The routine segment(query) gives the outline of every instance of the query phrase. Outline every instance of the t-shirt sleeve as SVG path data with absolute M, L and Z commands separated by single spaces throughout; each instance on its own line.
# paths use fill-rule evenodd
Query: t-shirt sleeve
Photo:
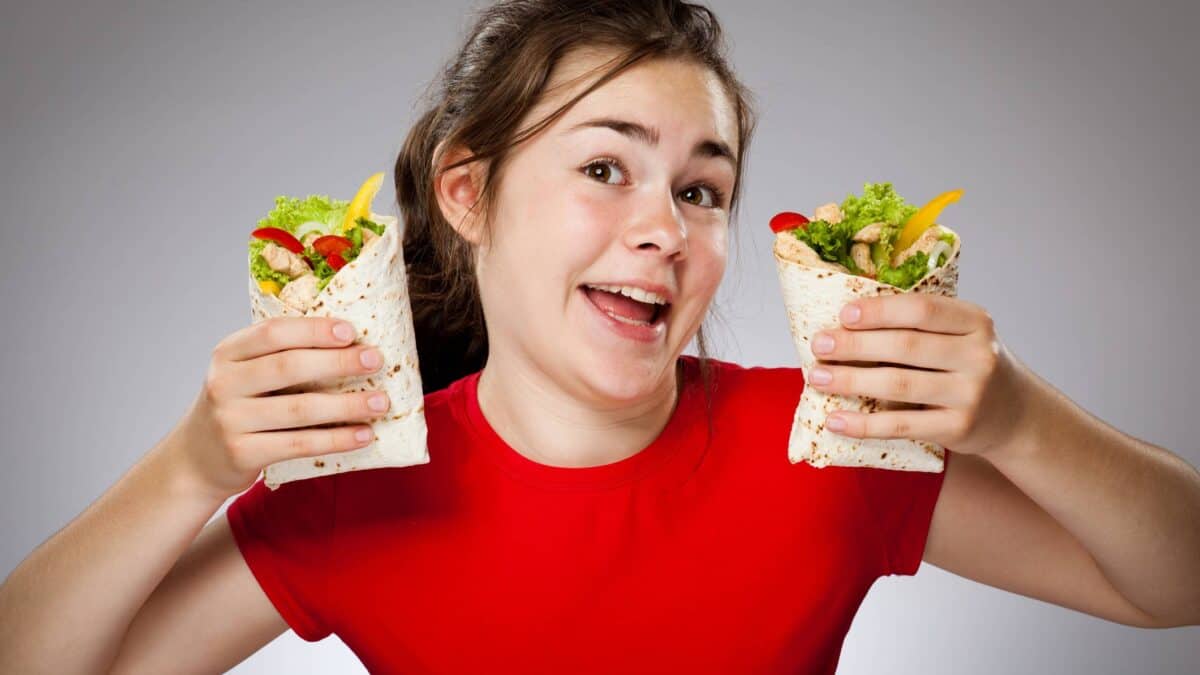
M 233 535 L 244 559 L 263 590 L 290 628 L 304 640 L 314 642 L 325 638 L 332 632 L 322 617 L 327 615 L 333 593 L 330 587 L 331 571 L 336 570 L 333 545 L 335 490 L 334 475 L 282 483 L 275 491 L 268 489 L 261 478 L 248 490 L 237 497 L 229 506 L 226 513 Z
M 873 468 L 856 468 L 854 472 L 861 487 L 868 514 L 872 518 L 882 546 L 884 557 L 881 576 L 892 575 L 915 575 L 922 560 L 934 510 L 944 480 L 945 470 L 937 473 L 907 471 Z M 946 449 L 944 467 L 948 467 L 951 460 L 951 451 Z

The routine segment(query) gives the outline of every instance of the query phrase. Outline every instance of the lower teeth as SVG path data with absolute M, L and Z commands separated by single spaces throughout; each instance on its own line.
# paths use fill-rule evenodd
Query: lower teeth
M 631 325 L 643 326 L 647 326 L 651 325 L 650 322 L 637 320 L 624 317 L 605 311 L 607 315 L 620 322 Z

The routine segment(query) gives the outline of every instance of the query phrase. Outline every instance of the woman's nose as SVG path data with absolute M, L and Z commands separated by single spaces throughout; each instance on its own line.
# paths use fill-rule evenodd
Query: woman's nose
M 625 230 L 624 237 L 626 245 L 635 250 L 653 250 L 666 257 L 687 257 L 687 225 L 672 195 L 668 198 L 645 199 L 637 206 L 632 225 Z

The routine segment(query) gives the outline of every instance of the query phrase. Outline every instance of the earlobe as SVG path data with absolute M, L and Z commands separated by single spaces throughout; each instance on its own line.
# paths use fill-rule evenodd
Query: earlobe
M 442 169 L 470 156 L 470 151 L 460 146 L 447 151 L 435 169 L 434 188 L 439 207 L 447 222 L 467 241 L 474 245 L 480 245 L 481 225 L 483 219 L 481 213 L 482 204 L 477 204 L 482 192 L 482 179 L 481 162 L 473 162 L 446 170 Z

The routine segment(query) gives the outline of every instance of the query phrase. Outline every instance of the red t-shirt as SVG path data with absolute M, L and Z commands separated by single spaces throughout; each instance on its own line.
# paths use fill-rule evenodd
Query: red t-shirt
M 845 635 L 867 590 L 880 575 L 914 575 L 921 560 L 933 509 L 944 474 L 814 466 L 787 461 L 787 440 L 803 381 L 800 368 L 750 368 L 711 359 L 713 435 L 708 441 L 704 397 L 695 357 L 684 356 L 685 385 L 676 409 L 660 436 L 640 452 L 616 463 L 579 469 L 538 464 L 511 449 L 491 427 L 477 404 L 477 372 L 425 397 L 430 463 L 418 466 L 353 472 L 284 484 L 272 493 L 259 481 L 229 505 L 228 520 L 247 564 L 285 621 L 303 640 L 318 641 L 334 631 L 372 673 L 833 673 Z

